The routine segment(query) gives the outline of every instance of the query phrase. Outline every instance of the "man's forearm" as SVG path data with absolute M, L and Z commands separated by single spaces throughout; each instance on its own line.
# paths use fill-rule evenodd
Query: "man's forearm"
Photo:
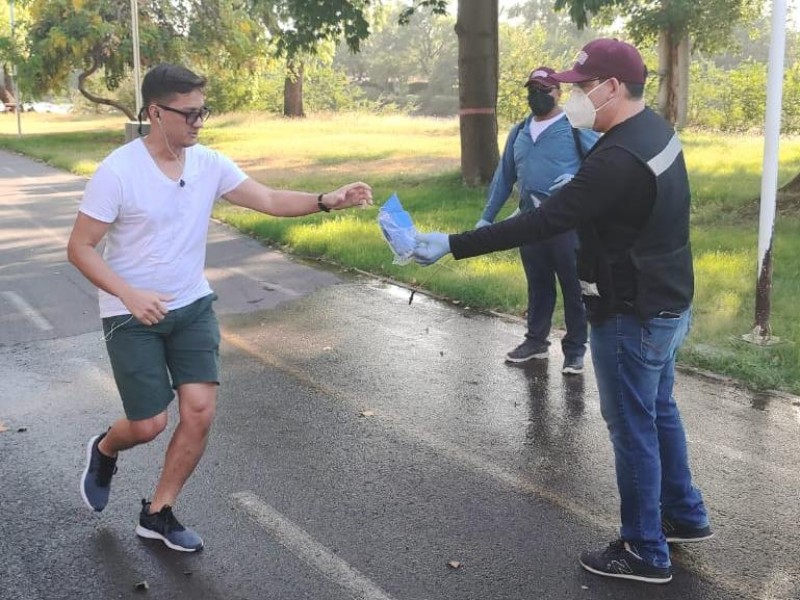
M 106 292 L 120 298 L 130 289 L 129 285 L 113 271 L 98 253 L 96 249 L 90 246 L 80 246 L 76 248 L 70 248 L 68 254 L 69 261 L 94 285 Z

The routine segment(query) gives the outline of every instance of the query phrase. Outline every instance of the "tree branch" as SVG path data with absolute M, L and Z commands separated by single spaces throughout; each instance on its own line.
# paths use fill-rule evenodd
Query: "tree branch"
M 95 73 L 99 67 L 99 61 L 92 55 L 90 67 L 78 75 L 78 89 L 85 98 L 94 103 L 113 107 L 125 114 L 130 121 L 136 120 L 136 117 L 130 109 L 123 105 L 113 100 L 97 96 L 86 89 L 85 85 L 89 77 Z

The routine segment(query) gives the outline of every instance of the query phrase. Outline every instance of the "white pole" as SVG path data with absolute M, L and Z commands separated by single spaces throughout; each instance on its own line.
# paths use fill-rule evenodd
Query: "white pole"
M 778 164 L 778 154 L 780 133 L 785 44 L 785 34 L 787 10 L 786 0 L 773 0 L 772 5 L 771 38 L 768 69 L 766 114 L 765 121 L 765 140 L 761 192 L 758 249 L 758 279 L 756 293 L 755 326 L 751 335 L 752 341 L 763 343 L 774 342 L 778 339 L 772 339 L 769 322 L 770 312 L 770 297 L 772 281 L 772 253 L 776 208 Z
M 16 62 L 12 65 L 12 90 L 16 103 L 15 109 L 16 115 L 18 137 L 22 137 L 21 122 L 22 101 L 19 89 L 18 72 Z M 14 8 L 14 0 L 10 0 L 9 4 L 10 14 L 10 24 L 12 41 L 14 38 L 15 27 Z
M 139 36 L 138 11 L 138 0 L 131 0 L 133 57 L 135 93 L 136 105 L 136 116 L 138 117 L 142 107 L 141 82 Z

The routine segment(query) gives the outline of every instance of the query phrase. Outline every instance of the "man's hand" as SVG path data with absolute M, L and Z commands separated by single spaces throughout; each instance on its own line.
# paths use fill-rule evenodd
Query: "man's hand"
M 124 295 L 120 299 L 133 316 L 144 325 L 150 326 L 155 325 L 163 320 L 168 312 L 166 303 L 173 298 L 160 293 L 148 290 L 132 289 Z
M 333 210 L 339 210 L 355 206 L 360 206 L 364 209 L 373 204 L 372 191 L 370 186 L 362 182 L 356 182 L 341 187 L 333 192 L 323 194 L 322 202 L 328 207 Z
M 478 229 L 492 224 L 492 223 L 486 220 L 481 218 L 475 225 L 474 229 Z
M 450 252 L 449 235 L 444 233 L 434 232 L 433 233 L 417 234 L 416 239 L 416 244 L 413 253 L 413 257 L 416 262 L 425 266 L 433 264 Z

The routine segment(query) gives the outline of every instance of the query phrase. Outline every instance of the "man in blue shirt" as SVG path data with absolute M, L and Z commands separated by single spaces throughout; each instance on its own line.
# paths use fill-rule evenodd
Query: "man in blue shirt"
M 558 103 L 561 94 L 560 83 L 551 77 L 553 69 L 544 66 L 533 70 L 525 83 L 531 114 L 510 131 L 503 154 L 490 186 L 486 206 L 475 228 L 491 224 L 511 194 L 515 183 L 519 185 L 521 211 L 533 211 L 555 190 L 567 183 L 579 168 L 583 157 L 594 144 L 599 135 L 589 130 L 573 130 Z M 562 371 L 565 375 L 582 373 L 587 335 L 587 325 L 576 268 L 577 235 L 573 229 L 542 242 L 520 246 L 520 254 L 528 285 L 527 333 L 523 342 L 507 354 L 507 361 L 517 363 L 548 357 L 549 336 L 556 299 L 555 277 L 559 280 L 564 306 L 566 333 L 561 342 L 564 359 Z

